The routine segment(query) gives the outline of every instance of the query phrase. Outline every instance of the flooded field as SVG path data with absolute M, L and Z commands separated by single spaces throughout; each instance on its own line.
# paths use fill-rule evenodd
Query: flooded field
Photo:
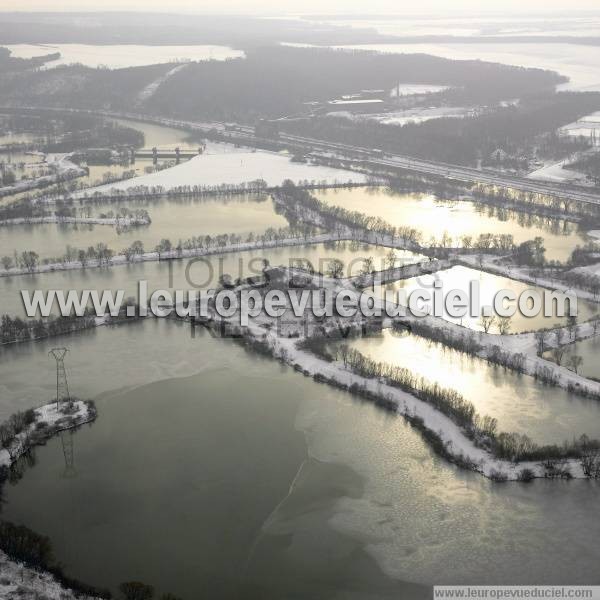
M 600 437 L 600 402 L 582 398 L 559 388 L 543 385 L 527 375 L 521 375 L 420 337 L 387 329 L 379 335 L 351 339 L 348 344 L 370 358 L 405 368 L 429 381 L 457 391 L 473 404 L 480 414 L 496 417 L 500 431 L 525 433 L 538 443 L 560 443 L 585 433 L 592 437 Z
M 462 290 L 471 297 L 470 290 L 471 282 L 476 282 L 479 288 L 481 306 L 493 306 L 493 299 L 500 290 L 508 290 L 514 292 L 517 298 L 523 293 L 531 289 L 543 297 L 544 289 L 507 278 L 461 266 L 456 267 L 430 275 L 418 277 L 389 284 L 382 288 L 382 292 L 389 291 L 394 292 L 402 288 L 408 293 L 418 289 L 427 290 L 433 294 L 436 282 L 441 282 L 440 289 L 444 295 L 453 290 Z M 565 326 L 568 322 L 568 311 L 563 317 L 558 316 L 557 307 L 552 306 L 551 316 L 546 316 L 542 313 L 533 317 L 526 316 L 519 311 L 511 318 L 510 323 L 509 333 L 519 333 L 554 327 L 558 325 Z M 600 304 L 593 302 L 579 299 L 577 303 L 577 321 L 582 322 L 600 314 Z M 443 318 L 469 328 L 482 331 L 483 327 L 480 321 L 480 316 L 472 317 L 468 314 L 461 318 L 451 317 L 445 310 Z M 489 333 L 498 333 L 498 321 L 489 329 Z M 429 314 L 434 304 L 430 302 L 427 305 Z
M 451 198 L 439 198 L 431 194 L 411 193 L 395 193 L 386 188 L 377 187 L 319 191 L 314 194 L 322 201 L 383 219 L 396 227 L 411 227 L 422 233 L 422 242 L 426 244 L 433 238 L 439 242 L 445 233 L 449 234 L 455 244 L 459 245 L 463 235 L 471 236 L 474 242 L 481 233 L 511 234 L 517 244 L 539 236 L 543 238 L 548 260 L 566 261 L 575 247 L 586 243 L 588 237 L 573 223 L 565 220 L 542 217 L 480 204 L 471 201 L 455 200 Z
M 495 484 L 476 474 L 460 471 L 433 455 L 420 436 L 400 418 L 302 376 L 277 364 L 246 353 L 233 343 L 204 336 L 191 340 L 186 326 L 157 320 L 71 337 L 67 364 L 73 393 L 97 398 L 99 421 L 73 435 L 75 475 L 67 479 L 60 438 L 36 450 L 36 463 L 17 485 L 7 487 L 3 517 L 50 536 L 57 557 L 70 575 L 114 589 L 119 582 L 135 578 L 189 599 L 208 583 L 219 598 L 233 599 L 259 592 L 268 597 L 329 597 L 332 587 L 349 597 L 430 599 L 433 582 L 515 584 L 575 582 L 593 584 L 598 555 L 597 484 L 586 481 Z M 53 389 L 53 366 L 46 355 L 52 341 L 0 351 L 1 407 L 11 398 L 23 407 L 48 399 Z M 528 547 L 528 561 L 517 560 L 514 547 Z M 541 408 L 554 414 L 550 398 Z
M 268 195 L 242 194 L 233 196 L 225 200 L 221 197 L 208 198 L 191 201 L 164 200 L 148 203 L 94 205 L 92 214 L 97 215 L 115 212 L 122 206 L 127 206 L 133 210 L 145 208 L 149 213 L 153 222 L 148 226 L 132 228 L 126 231 L 119 231 L 116 227 L 103 225 L 52 224 L 16 225 L 3 227 L 0 239 L 0 256 L 12 255 L 14 250 L 21 248 L 36 251 L 42 258 L 63 256 L 67 245 L 79 248 L 87 248 L 102 241 L 118 253 L 136 240 L 142 241 L 147 251 L 152 251 L 162 238 L 170 239 L 174 245 L 193 236 L 237 233 L 245 238 L 250 233 L 261 234 L 269 228 L 279 229 L 288 225 L 287 219 L 275 212 L 272 199 Z
M 266 259 L 272 266 L 289 266 L 301 261 L 308 261 L 316 271 L 326 272 L 334 259 L 343 260 L 345 275 L 359 275 L 365 259 L 370 258 L 382 265 L 388 252 L 387 248 L 348 242 L 336 242 L 325 244 L 303 245 L 218 255 L 181 260 L 141 263 L 104 268 L 99 268 L 0 278 L 0 314 L 22 314 L 23 310 L 20 290 L 25 289 L 102 290 L 125 290 L 125 297 L 136 295 L 140 279 L 147 281 L 149 290 L 204 289 L 218 287 L 220 275 L 228 274 L 233 279 L 261 274 Z M 398 260 L 405 264 L 416 262 L 421 258 L 411 252 L 397 252 Z
M 561 361 L 561 365 L 569 365 L 570 357 L 577 356 L 581 357 L 582 361 L 578 371 L 582 376 L 600 381 L 600 337 L 580 341 L 565 347 L 565 351 Z M 546 359 L 556 362 L 556 357 L 551 350 L 543 355 Z

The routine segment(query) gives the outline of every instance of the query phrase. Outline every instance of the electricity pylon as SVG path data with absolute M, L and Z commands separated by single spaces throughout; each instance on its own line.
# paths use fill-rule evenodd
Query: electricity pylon
M 70 397 L 66 373 L 64 365 L 64 358 L 69 349 L 65 348 L 54 348 L 48 353 L 55 358 L 57 370 L 56 375 L 56 387 L 57 391 L 56 394 L 57 410 L 58 410 L 61 402 L 70 402 Z
M 66 403 L 70 402 L 70 395 L 64 362 L 64 358 L 69 349 L 65 348 L 54 348 L 48 353 L 55 358 L 57 370 L 56 375 L 56 396 L 57 410 L 59 410 L 61 402 Z M 74 458 L 73 435 L 71 430 L 67 431 L 62 431 L 60 435 L 65 463 L 65 471 L 64 473 L 66 477 L 72 477 L 76 475 L 74 464 Z
M 70 428 L 68 431 L 62 431 L 60 435 L 65 463 L 64 477 L 69 478 L 74 478 L 77 474 L 74 463 L 74 447 L 73 432 Z

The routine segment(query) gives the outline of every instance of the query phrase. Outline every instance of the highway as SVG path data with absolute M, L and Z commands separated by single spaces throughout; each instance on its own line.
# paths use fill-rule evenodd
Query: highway
M 375 166 L 406 169 L 414 172 L 444 177 L 464 182 L 475 182 L 506 188 L 552 196 L 565 201 L 576 201 L 584 203 L 600 205 L 600 193 L 577 186 L 541 181 L 499 173 L 491 170 L 480 170 L 475 168 L 439 162 L 428 161 L 411 157 L 387 153 L 383 154 L 380 150 L 320 140 L 303 136 L 281 133 L 277 139 L 256 138 L 253 127 L 234 124 L 216 123 L 199 123 L 170 119 L 156 118 L 162 124 L 174 127 L 187 128 L 199 131 L 217 130 L 223 135 L 252 145 L 258 142 L 279 142 L 283 145 L 289 144 L 301 147 L 307 152 L 332 154 L 339 158 L 360 159 Z
M 24 110 L 53 110 L 65 112 L 82 112 L 116 118 L 149 122 L 177 128 L 206 133 L 217 130 L 223 137 L 251 146 L 263 143 L 278 144 L 284 147 L 290 145 L 301 148 L 305 153 L 322 154 L 344 159 L 358 159 L 377 167 L 405 169 L 413 172 L 453 179 L 458 181 L 479 183 L 550 196 L 566 201 L 575 201 L 588 204 L 600 205 L 600 193 L 580 186 L 550 182 L 538 181 L 524 177 L 507 175 L 490 170 L 480 170 L 475 168 L 452 164 L 424 160 L 407 156 L 384 153 L 378 149 L 355 146 L 296 135 L 281 133 L 277 139 L 256 138 L 253 127 L 231 123 L 215 122 L 197 122 L 133 113 L 76 109 L 59 109 L 44 107 L 28 107 Z

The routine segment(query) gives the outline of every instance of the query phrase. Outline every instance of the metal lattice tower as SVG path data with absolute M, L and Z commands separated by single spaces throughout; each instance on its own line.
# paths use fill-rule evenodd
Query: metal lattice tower
M 56 396 L 57 410 L 59 410 L 61 403 L 70 402 L 70 396 L 64 361 L 65 356 L 68 352 L 68 348 L 54 348 L 49 353 L 56 361 Z M 65 462 L 65 477 L 74 477 L 76 473 L 74 466 L 74 452 L 72 431 L 62 431 L 60 435 Z
M 74 463 L 74 446 L 73 433 L 72 429 L 67 431 L 62 431 L 60 435 L 65 464 L 64 476 L 67 478 L 72 478 L 77 475 Z
M 61 402 L 70 402 L 70 397 L 66 373 L 64 362 L 64 358 L 69 349 L 65 348 L 54 348 L 48 353 L 55 358 L 57 370 L 56 375 L 56 385 L 57 391 L 56 395 L 57 409 L 59 408 Z

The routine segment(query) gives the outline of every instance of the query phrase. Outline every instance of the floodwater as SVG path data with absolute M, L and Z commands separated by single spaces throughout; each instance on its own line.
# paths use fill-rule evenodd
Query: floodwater
M 189 133 L 182 130 L 139 121 L 122 119 L 106 119 L 107 121 L 138 130 L 144 134 L 144 148 L 156 147 L 166 151 L 178 147 L 183 151 L 198 151 L 198 143 L 189 141 Z M 92 165 L 88 166 L 89 173 L 63 184 L 72 191 L 82 188 L 92 187 L 106 183 L 106 177 L 121 177 L 126 172 L 134 171 L 136 176 L 141 176 L 145 174 L 145 170 L 154 166 L 151 158 L 138 158 L 135 162 L 130 164 Z M 20 142 L 33 142 L 36 138 L 31 134 L 11 134 L 0 138 L 0 144 Z M 25 157 L 30 158 L 27 162 L 33 162 L 42 158 L 35 155 L 24 155 L 20 153 L 0 153 L 0 161 L 9 161 L 14 163 L 20 161 Z M 0 198 L 0 206 L 9 204 L 27 196 L 31 196 L 35 191 L 30 190 Z M 228 152 L 232 151 L 231 146 L 224 144 L 208 144 L 207 152 L 212 153 Z M 51 194 L 55 189 L 55 185 L 45 188 L 46 193 Z M 159 159 L 159 164 L 164 163 L 165 159 Z M 188 159 L 182 158 L 182 162 Z
M 374 360 L 403 367 L 433 383 L 459 392 L 476 407 L 478 414 L 496 417 L 499 431 L 516 432 L 529 435 L 536 443 L 561 443 L 585 433 L 594 438 L 600 438 L 600 402 L 579 397 L 559 388 L 543 385 L 527 375 L 520 375 L 483 360 L 405 332 L 395 332 L 386 328 L 381 334 L 351 339 L 347 344 Z
M 551 303 L 548 307 L 551 316 L 545 316 L 544 289 L 530 284 L 461 266 L 455 266 L 450 269 L 438 272 L 432 275 L 422 276 L 388 284 L 380 290 L 382 294 L 388 291 L 388 300 L 392 300 L 399 289 L 405 289 L 408 295 L 418 289 L 426 290 L 433 296 L 436 291 L 436 283 L 444 297 L 454 290 L 459 290 L 465 293 L 469 299 L 476 298 L 476 292 L 471 293 L 471 282 L 478 286 L 480 293 L 479 312 L 475 318 L 468 314 L 463 317 L 451 317 L 444 308 L 440 316 L 447 320 L 478 331 L 483 331 L 480 314 L 484 306 L 493 307 L 496 294 L 502 290 L 512 291 L 518 299 L 523 293 L 535 292 L 541 299 L 541 312 L 535 316 L 526 316 L 519 310 L 511 317 L 509 333 L 522 333 L 560 325 L 564 326 L 568 323 L 569 307 L 566 302 L 564 316 L 558 316 L 558 307 Z M 583 322 L 600 313 L 600 304 L 582 299 L 577 300 L 577 321 Z M 428 313 L 433 313 L 433 302 L 424 303 Z M 497 320 L 490 329 L 489 333 L 499 333 Z
M 67 477 L 60 438 L 36 450 L 37 462 L 16 486 L 7 486 L 3 518 L 26 525 L 51 537 L 56 555 L 71 576 L 114 589 L 123 580 L 140 580 L 190 600 L 203 589 L 220 598 L 430 598 L 433 583 L 460 584 L 597 584 L 598 544 L 597 483 L 585 481 L 495 484 L 475 474 L 463 472 L 434 456 L 417 433 L 396 416 L 304 377 L 276 363 L 247 354 L 231 342 L 203 336 L 191 340 L 185 325 L 156 320 L 69 338 L 68 366 L 72 393 L 96 397 L 100 413 L 98 421 L 74 434 L 74 476 Z M 1 357 L 0 366 L 4 391 L 26 406 L 51 396 L 53 371 L 46 354 L 51 342 L 17 348 L 18 358 Z
M 565 220 L 538 216 L 481 204 L 466 200 L 455 200 L 448 198 L 439 198 L 432 194 L 414 193 L 395 193 L 383 187 L 362 188 L 326 190 L 315 192 L 316 197 L 329 204 L 341 206 L 349 210 L 358 211 L 370 216 L 379 217 L 397 227 L 411 227 L 422 233 L 422 242 L 428 244 L 433 236 L 438 243 L 446 232 L 450 234 L 454 244 L 460 245 L 460 238 L 465 235 L 471 236 L 474 242 L 481 233 L 513 235 L 516 244 L 539 237 L 543 237 L 547 260 L 566 261 L 577 245 L 584 245 L 588 240 L 587 236 L 579 230 L 577 224 Z
M 181 46 L 156 46 L 128 44 L 124 45 L 93 45 L 64 43 L 37 45 L 24 44 L 4 45 L 10 50 L 13 57 L 22 58 L 31 58 L 60 52 L 61 56 L 58 60 L 47 63 L 43 68 L 52 68 L 62 65 L 78 63 L 91 68 L 103 67 L 115 69 L 165 63 L 187 61 L 222 60 L 243 57 L 245 53 L 225 46 L 211 45 Z
M 137 295 L 138 281 L 146 280 L 150 293 L 155 290 L 204 289 L 218 287 L 220 275 L 227 274 L 234 280 L 239 277 L 248 277 L 261 273 L 264 259 L 268 260 L 271 266 L 293 266 L 300 260 L 308 261 L 315 271 L 326 273 L 333 259 L 340 259 L 344 264 L 344 275 L 350 276 L 359 274 L 365 259 L 371 258 L 376 265 L 383 267 L 389 249 L 366 244 L 347 242 L 333 242 L 333 243 L 291 246 L 170 261 L 137 263 L 106 268 L 80 269 L 14 277 L 0 277 L 0 314 L 23 314 L 21 289 L 36 290 L 121 290 L 125 290 L 125 297 Z M 421 260 L 419 256 L 407 251 L 396 253 L 399 264 L 409 264 Z
M 224 199 L 220 197 L 203 198 L 195 200 L 178 200 L 164 199 L 152 202 L 122 203 L 92 205 L 92 214 L 97 216 L 111 211 L 117 213 L 120 207 L 126 206 L 132 210 L 147 209 L 153 222 L 148 226 L 131 228 L 121 232 L 115 227 L 108 225 L 52 224 L 14 225 L 3 227 L 0 239 L 0 256 L 12 255 L 15 250 L 33 250 L 43 258 L 60 257 L 64 254 L 67 244 L 80 249 L 102 242 L 118 253 L 136 240 L 142 241 L 147 251 L 152 251 L 162 238 L 170 239 L 174 245 L 193 236 L 236 233 L 245 237 L 250 233 L 261 234 L 269 228 L 279 229 L 288 226 L 287 220 L 275 212 L 272 199 L 266 194 L 240 194 Z
M 197 150 L 198 142 L 189 142 L 190 133 L 184 130 L 168 127 L 147 122 L 128 119 L 113 119 L 111 118 L 107 121 L 126 127 L 138 130 L 144 134 L 144 148 L 174 149 L 178 147 L 182 150 Z
M 600 337 L 595 337 L 580 341 L 565 347 L 565 353 L 560 364 L 569 366 L 569 359 L 574 355 L 581 357 L 583 361 L 581 365 L 578 369 L 579 374 L 592 379 L 600 380 Z M 543 354 L 546 359 L 556 361 L 551 350 Z

